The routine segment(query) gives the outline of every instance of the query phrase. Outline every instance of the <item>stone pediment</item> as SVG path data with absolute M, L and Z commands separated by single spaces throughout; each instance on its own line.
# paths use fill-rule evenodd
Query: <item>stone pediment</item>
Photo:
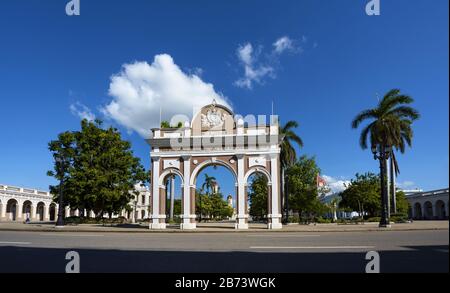
M 232 132 L 234 128 L 234 115 L 231 110 L 226 107 L 222 105 L 217 104 L 214 99 L 213 103 L 204 107 L 197 113 L 193 119 L 192 123 L 192 127 L 193 133 L 197 133 L 213 131 L 226 131 L 227 129 Z

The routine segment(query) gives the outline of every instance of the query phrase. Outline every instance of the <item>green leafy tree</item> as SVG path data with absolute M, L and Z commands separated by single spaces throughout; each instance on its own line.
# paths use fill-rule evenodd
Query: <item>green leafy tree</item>
M 408 201 L 404 192 L 402 191 L 397 191 L 396 193 L 397 211 L 395 211 L 399 214 L 402 214 L 406 216 L 407 216 L 411 207 L 409 202 Z
M 170 124 L 170 122 L 166 121 L 162 121 L 160 127 L 163 128 L 167 129 L 174 128 L 181 128 L 183 127 L 183 123 L 182 122 L 178 122 L 175 126 Z
M 125 208 L 138 192 L 135 188 L 136 184 L 146 182 L 148 177 L 138 158 L 134 157 L 130 143 L 121 139 L 120 132 L 114 128 L 103 129 L 101 121 L 90 122 L 84 119 L 81 123 L 81 131 L 67 132 L 59 135 L 58 139 L 49 143 L 49 149 L 55 157 L 60 156 L 66 158 L 68 164 L 63 185 L 65 203 L 73 208 L 91 210 L 98 216 L 102 217 L 104 213 L 108 213 L 110 217 Z M 51 193 L 55 195 L 54 201 L 58 201 L 60 185 L 50 186 Z M 58 167 L 55 163 L 54 171 L 48 171 L 49 176 L 59 177 L 57 171 Z M 68 150 L 63 150 L 60 146 L 66 146 Z
M 324 206 L 320 201 L 318 195 L 317 180 L 317 176 L 320 172 L 320 169 L 317 165 L 314 157 L 308 157 L 303 154 L 296 163 L 288 168 L 286 173 L 287 175 L 287 183 L 289 191 L 289 199 L 292 209 L 298 212 L 300 219 L 304 219 L 308 221 L 320 215 L 325 211 Z
M 339 207 L 347 210 L 358 211 L 362 217 L 366 212 L 369 217 L 373 217 L 378 216 L 381 208 L 380 197 L 380 180 L 379 175 L 370 172 L 363 174 L 356 174 L 355 179 L 351 179 L 351 182 L 347 185 L 345 190 L 341 194 L 342 199 L 339 204 Z
M 202 193 L 201 191 L 196 193 L 197 200 L 196 203 L 196 209 L 199 219 L 204 219 L 204 217 L 210 220 L 220 220 L 227 217 L 231 217 L 233 214 L 233 208 L 228 206 L 227 200 L 224 200 L 223 196 L 220 192 L 216 193 Z
M 268 182 L 267 177 L 261 174 L 257 173 L 254 178 L 250 185 L 248 196 L 249 196 L 250 208 L 249 213 L 251 217 L 255 220 L 259 220 L 266 219 L 268 212 Z
M 161 125 L 160 127 L 163 128 L 167 128 L 165 129 L 171 128 L 170 123 L 167 121 L 163 121 L 162 120 Z
M 211 203 L 211 209 L 210 218 L 214 220 L 221 220 L 227 217 L 231 217 L 233 214 L 233 208 L 228 206 L 228 204 L 224 199 L 222 194 L 220 193 L 215 193 L 209 196 Z

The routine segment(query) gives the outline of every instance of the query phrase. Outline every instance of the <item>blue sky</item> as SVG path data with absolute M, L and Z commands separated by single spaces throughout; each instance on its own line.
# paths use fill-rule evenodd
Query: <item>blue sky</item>
M 178 106 L 177 98 L 189 101 L 184 88 L 197 90 L 192 84 L 192 76 L 197 74 L 201 83 L 214 85 L 206 89 L 229 103 L 235 112 L 241 114 L 270 114 L 272 100 L 275 111 L 283 121 L 296 120 L 301 124 L 297 131 L 306 144 L 299 154 L 315 155 L 324 175 L 337 185 L 353 177 L 356 172 L 379 171 L 369 151 L 362 151 L 358 145 L 359 131 L 350 129 L 350 121 L 359 111 L 376 105 L 378 96 L 393 88 L 399 88 L 416 99 L 414 105 L 423 116 L 414 126 L 415 134 L 413 148 L 398 157 L 401 173 L 398 180 L 403 187 L 429 189 L 448 187 L 449 168 L 448 5 L 448 0 L 412 0 L 381 1 L 381 16 L 370 17 L 365 14 L 366 0 L 344 1 L 340 0 L 246 1 L 207 1 L 81 0 L 81 17 L 68 17 L 65 13 L 66 0 L 2 0 L 0 4 L 0 110 L 0 183 L 46 189 L 54 181 L 45 174 L 51 168 L 52 160 L 46 145 L 61 131 L 79 129 L 80 116 L 92 115 L 120 128 L 145 166 L 149 166 L 149 148 L 136 130 L 148 121 L 156 121 L 157 103 L 148 106 L 148 115 L 136 114 L 136 120 L 127 124 L 124 119 L 107 110 L 113 103 L 125 105 L 126 94 L 119 90 L 113 91 L 112 75 L 124 77 L 122 66 L 136 61 L 151 68 L 162 64 L 179 70 L 189 81 L 183 85 L 164 86 L 173 76 L 169 74 L 155 82 L 156 91 L 161 90 L 163 97 L 158 100 L 167 113 Z M 209 172 L 217 177 L 225 193 L 233 190 L 230 174 L 215 170 Z M 156 62 L 155 56 L 165 56 L 164 62 Z M 174 97 L 163 100 L 168 90 Z M 245 65 L 251 74 L 244 75 Z M 155 76 L 164 75 L 164 70 Z

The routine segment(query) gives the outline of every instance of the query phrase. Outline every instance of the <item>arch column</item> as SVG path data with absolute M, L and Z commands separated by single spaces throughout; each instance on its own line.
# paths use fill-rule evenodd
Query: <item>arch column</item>
M 181 230 L 187 230 L 196 229 L 195 217 L 195 213 L 191 214 L 192 210 L 196 211 L 195 210 L 195 204 L 194 209 L 191 208 L 192 200 L 192 195 L 190 183 L 191 173 L 191 156 L 183 156 L 183 164 L 184 168 L 183 172 L 184 182 L 182 200 L 183 207 L 182 222 L 180 226 Z M 195 193 L 194 196 L 195 199 Z
M 248 217 L 248 214 L 246 214 L 245 192 L 246 184 L 245 180 L 244 159 L 244 154 L 240 154 L 235 157 L 237 157 L 237 209 L 238 207 L 237 214 L 237 218 L 235 226 L 236 229 L 248 229 L 248 225 L 247 221 Z
M 279 169 L 278 162 L 279 154 L 272 154 L 270 158 L 271 160 L 271 179 L 272 183 L 271 194 L 271 208 L 268 216 L 269 220 L 268 225 L 268 229 L 282 229 L 281 218 L 282 217 L 280 208 L 279 175 Z
M 433 220 L 437 219 L 437 216 L 438 218 L 436 207 L 437 209 L 437 202 L 435 199 L 432 203 L 431 201 L 432 205 L 432 218 Z
M 67 205 L 64 209 L 64 216 L 65 218 L 70 217 L 70 207 L 68 206 Z
M 432 201 L 431 202 L 431 219 L 428 220 L 432 220 L 436 219 L 436 200 Z
M 36 210 L 37 204 L 36 204 L 32 202 L 31 207 L 30 220 L 36 220 Z
M 55 204 L 54 207 L 54 222 L 56 222 L 58 218 L 59 211 L 59 207 L 58 204 Z
M 449 219 L 449 204 L 448 200 L 446 203 L 444 200 L 445 209 L 446 215 L 445 213 L 445 218 L 448 219 Z
M 44 221 L 49 221 L 50 219 L 50 205 L 48 205 L 44 203 Z
M 6 214 L 7 202 L 3 202 L 3 199 L 2 202 L 0 205 L 1 206 L 0 213 L 0 220 L 5 220 L 6 216 Z
M 22 201 L 18 201 L 16 209 L 16 220 L 22 220 L 23 218 L 23 206 L 24 202 Z
M 152 157 L 152 183 L 151 181 L 152 188 L 152 208 L 151 221 L 149 227 L 151 229 L 165 229 L 166 227 L 165 218 L 165 214 L 160 214 L 161 202 L 160 198 L 161 192 L 159 185 L 160 167 L 160 157 Z

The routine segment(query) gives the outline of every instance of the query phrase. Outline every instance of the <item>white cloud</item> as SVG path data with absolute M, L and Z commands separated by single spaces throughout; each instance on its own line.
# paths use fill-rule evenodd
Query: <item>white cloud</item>
M 254 51 L 252 44 L 248 43 L 239 47 L 237 51 L 237 55 L 244 67 L 244 77 L 236 81 L 235 80 L 235 85 L 243 88 L 252 89 L 254 83 L 256 82 L 261 84 L 266 76 L 274 77 L 274 68 L 269 65 L 264 65 L 258 64 L 257 60 L 260 53 Z
M 397 182 L 397 184 L 396 185 L 401 188 L 405 189 L 409 188 L 414 187 L 416 186 L 415 182 L 411 181 L 405 181 L 403 182 Z
M 286 36 L 280 38 L 275 42 L 273 44 L 275 53 L 280 54 L 287 50 L 291 51 L 294 50 L 293 40 Z
M 89 121 L 93 121 L 97 118 L 95 116 L 89 108 L 83 104 L 79 102 L 74 103 L 76 104 L 71 104 L 70 106 L 70 110 L 73 115 L 77 116 L 81 119 L 86 119 Z
M 101 109 L 102 113 L 125 127 L 130 131 L 135 131 L 145 138 L 149 137 L 151 128 L 159 127 L 160 115 L 160 106 L 162 110 L 162 120 L 170 120 L 177 115 L 184 115 L 191 118 L 194 110 L 211 103 L 214 98 L 218 103 L 230 107 L 226 98 L 215 90 L 212 84 L 204 82 L 200 77 L 194 74 L 186 74 L 174 62 L 171 56 L 167 54 L 155 55 L 152 65 L 145 62 L 137 62 L 130 64 L 124 64 L 121 72 L 112 76 L 109 91 L 112 101 Z
M 253 62 L 253 56 L 252 58 L 253 50 L 253 46 L 249 43 L 248 43 L 243 46 L 240 46 L 237 51 L 239 59 L 245 64 L 247 65 L 251 65 Z
M 350 182 L 350 180 L 346 180 L 342 178 L 336 178 L 331 176 L 325 175 L 321 176 L 324 178 L 327 183 L 328 187 L 331 189 L 331 193 L 336 193 L 344 191 L 346 188 L 346 184 L 347 186 Z
M 234 82 L 235 86 L 243 88 L 252 89 L 254 83 L 263 84 L 266 78 L 276 78 L 276 69 L 279 65 L 280 61 L 280 56 L 286 52 L 294 53 L 299 53 L 303 52 L 302 47 L 296 45 L 297 41 L 286 36 L 283 36 L 276 40 L 272 45 L 273 49 L 271 49 L 270 53 L 265 54 L 261 54 L 263 50 L 263 46 L 259 46 L 256 51 L 251 43 L 247 43 L 238 47 L 236 54 L 244 70 L 244 76 Z M 302 37 L 302 42 L 307 42 L 306 37 Z

